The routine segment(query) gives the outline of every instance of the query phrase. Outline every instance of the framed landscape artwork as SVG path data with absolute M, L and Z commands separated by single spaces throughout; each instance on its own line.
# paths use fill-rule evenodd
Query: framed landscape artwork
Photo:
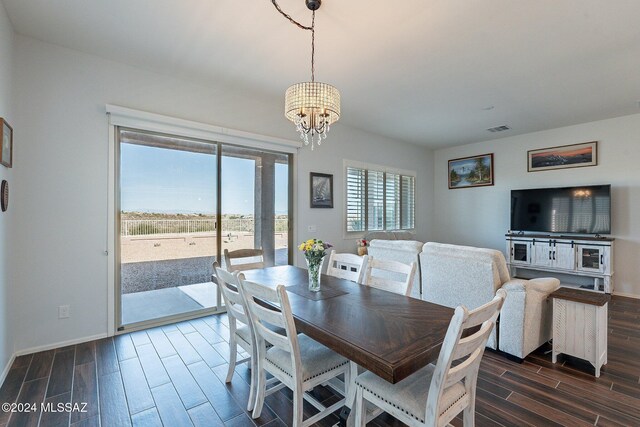
M 310 208 L 333 208 L 333 175 L 329 174 L 318 173 L 310 172 Z
M 9 168 L 13 167 L 12 166 L 13 136 L 13 131 L 11 127 L 4 119 L 0 118 L 0 139 L 1 143 L 0 152 L 0 164 L 1 164 Z
M 533 150 L 528 151 L 528 172 L 580 167 L 593 166 L 597 165 L 597 141 L 591 142 Z
M 494 185 L 494 176 L 493 153 L 448 160 L 448 179 L 449 189 L 454 189 Z

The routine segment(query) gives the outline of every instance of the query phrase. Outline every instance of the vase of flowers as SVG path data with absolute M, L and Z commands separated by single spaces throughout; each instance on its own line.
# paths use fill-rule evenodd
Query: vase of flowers
M 367 254 L 367 250 L 368 242 L 366 239 L 358 239 L 357 244 L 357 252 L 359 256 L 363 256 Z
M 317 239 L 310 239 L 300 244 L 298 248 L 304 253 L 305 258 L 308 268 L 308 281 L 309 291 L 316 292 L 320 291 L 321 279 L 321 270 L 324 259 L 326 255 L 326 252 L 332 245 L 321 240 Z

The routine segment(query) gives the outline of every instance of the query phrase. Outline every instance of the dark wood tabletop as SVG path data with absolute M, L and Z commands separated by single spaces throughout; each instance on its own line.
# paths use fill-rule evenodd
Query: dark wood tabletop
M 611 298 L 611 295 L 595 291 L 586 290 L 569 287 L 561 287 L 549 295 L 550 298 L 554 298 L 567 300 L 595 306 L 603 306 L 609 302 Z
M 246 279 L 272 287 L 282 284 L 287 287 L 297 330 L 309 336 L 393 384 L 398 382 L 430 363 L 436 361 L 453 313 L 453 309 L 397 294 L 359 285 L 349 281 L 322 275 L 322 290 L 316 295 L 305 294 L 308 279 L 307 270 L 292 266 L 279 266 L 260 269 L 244 271 Z

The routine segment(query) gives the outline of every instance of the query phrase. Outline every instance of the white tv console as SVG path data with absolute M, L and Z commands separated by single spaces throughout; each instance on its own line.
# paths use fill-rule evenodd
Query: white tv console
M 614 238 L 601 237 L 567 236 L 559 236 L 540 234 L 529 234 L 507 233 L 506 238 L 506 245 L 508 265 L 512 276 L 516 276 L 517 269 L 522 269 L 551 272 L 590 277 L 594 280 L 594 290 L 602 290 L 609 295 L 614 290 L 613 270 Z

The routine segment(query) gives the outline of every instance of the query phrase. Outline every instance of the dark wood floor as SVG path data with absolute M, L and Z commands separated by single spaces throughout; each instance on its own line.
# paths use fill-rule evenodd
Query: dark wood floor
M 38 411 L 15 413 L 0 412 L 0 426 L 162 426 L 172 427 L 181 426 L 282 426 L 291 425 L 292 412 L 291 393 L 285 389 L 267 398 L 267 405 L 260 419 L 252 421 L 244 409 L 248 396 L 248 371 L 246 366 L 238 366 L 232 384 L 225 385 L 228 331 L 226 316 L 220 315 L 39 353 L 17 358 L 0 390 L 0 402 L 37 403 Z M 550 426 L 554 425 L 577 426 L 640 426 L 640 300 L 614 297 L 610 305 L 609 361 L 598 380 L 593 375 L 593 368 L 585 362 L 566 357 L 555 365 L 550 362 L 550 355 L 541 350 L 530 356 L 520 365 L 492 352 L 485 352 L 478 383 L 476 424 L 480 426 Z M 56 409 L 58 403 L 69 403 L 74 412 L 42 412 L 38 406 L 43 402 Z M 313 392 L 322 401 L 332 403 L 337 398 L 329 390 L 321 387 Z M 390 417 L 383 415 L 370 424 L 381 427 L 403 425 Z M 337 416 L 333 416 L 317 425 L 330 426 L 337 422 Z M 462 425 L 461 420 L 456 418 L 453 425 Z M 307 406 L 308 413 L 316 410 Z

